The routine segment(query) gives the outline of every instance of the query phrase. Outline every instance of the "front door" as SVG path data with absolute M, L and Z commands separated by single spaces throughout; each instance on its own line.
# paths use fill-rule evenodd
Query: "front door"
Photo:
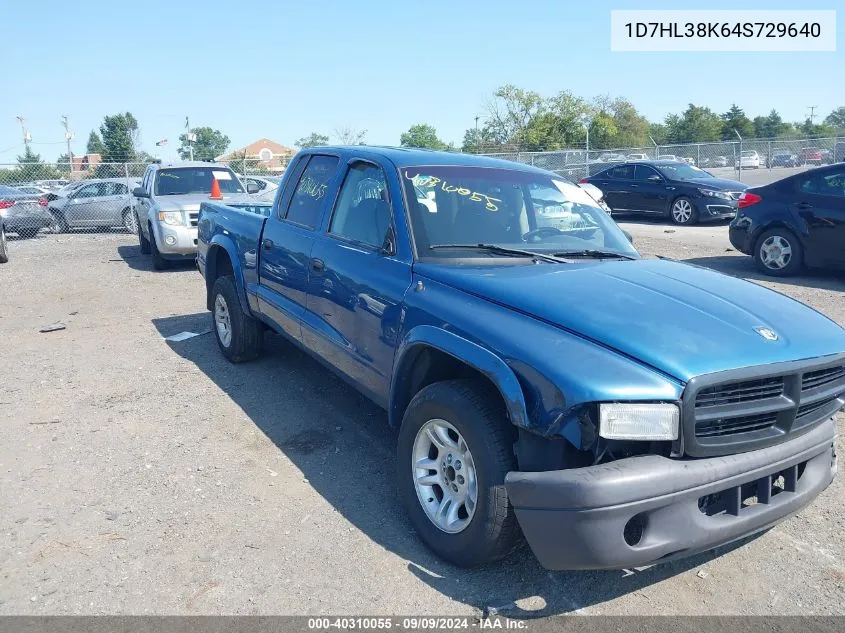
M 303 343 L 351 378 L 377 401 L 386 402 L 400 324 L 402 299 L 411 282 L 411 264 L 397 259 L 391 199 L 399 200 L 399 193 L 391 198 L 383 169 L 371 161 L 355 160 L 348 166 L 335 208 L 327 224 L 327 231 L 316 238 L 312 251 L 307 302 L 302 331 Z
M 98 220 L 100 207 L 104 198 L 104 189 L 106 182 L 95 182 L 81 187 L 72 193 L 63 211 L 66 220 L 69 226 L 91 226 L 99 224 Z
M 324 208 L 332 193 L 338 165 L 338 157 L 328 155 L 312 155 L 304 167 L 292 195 L 286 201 L 283 195 L 275 215 L 268 218 L 262 236 L 259 260 L 258 310 L 283 329 L 288 335 L 297 340 L 301 339 L 301 321 L 303 317 L 311 251 L 316 228 L 320 225 Z
M 636 204 L 638 210 L 651 213 L 661 213 L 666 211 L 669 200 L 669 192 L 666 188 L 666 184 L 662 176 L 653 167 L 646 165 L 636 165 L 635 174 L 635 188 L 632 194 L 632 204 Z

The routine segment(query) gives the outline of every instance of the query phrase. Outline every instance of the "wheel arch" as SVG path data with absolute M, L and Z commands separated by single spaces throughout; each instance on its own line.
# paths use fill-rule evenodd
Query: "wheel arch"
M 529 421 L 524 394 L 516 375 L 501 358 L 491 351 L 458 335 L 433 326 L 424 325 L 412 329 L 401 343 L 397 352 L 391 381 L 388 405 L 388 420 L 391 427 L 399 427 L 407 407 L 414 395 L 427 385 L 444 380 L 460 378 L 475 377 L 490 383 L 500 396 L 503 407 L 511 424 L 523 428 L 528 426 Z
M 211 291 L 217 278 L 230 273 L 233 277 L 242 309 L 247 313 L 251 312 L 248 303 L 244 286 L 241 266 L 234 244 L 228 238 L 218 235 L 213 238 L 205 255 L 205 279 L 207 295 L 207 309 L 212 310 L 212 302 Z

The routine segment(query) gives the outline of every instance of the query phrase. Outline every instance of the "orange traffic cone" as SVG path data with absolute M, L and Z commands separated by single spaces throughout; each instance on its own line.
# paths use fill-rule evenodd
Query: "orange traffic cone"
M 211 192 L 210 199 L 215 200 L 222 200 L 223 198 L 219 184 L 218 180 L 214 177 L 213 180 Z

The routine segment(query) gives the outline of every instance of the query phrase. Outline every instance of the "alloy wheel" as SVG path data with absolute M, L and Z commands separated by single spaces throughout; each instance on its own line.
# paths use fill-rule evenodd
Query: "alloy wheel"
M 760 245 L 760 257 L 762 262 L 765 267 L 773 270 L 779 270 L 784 268 L 788 265 L 792 258 L 792 248 L 789 242 L 783 237 L 779 235 L 771 235 Z
M 673 219 L 679 224 L 685 224 L 691 219 L 693 211 L 691 203 L 685 199 L 679 199 L 673 204 L 672 211 Z
M 219 340 L 223 346 L 227 348 L 231 345 L 232 335 L 231 320 L 229 310 L 226 301 L 222 295 L 218 294 L 215 299 L 214 308 L 214 317 L 215 325 Z

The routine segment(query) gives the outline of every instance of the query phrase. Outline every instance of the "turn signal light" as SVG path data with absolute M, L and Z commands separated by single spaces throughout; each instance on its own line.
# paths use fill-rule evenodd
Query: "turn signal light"
M 587 178 L 583 178 L 578 181 L 578 184 L 587 184 L 588 182 Z
M 762 201 L 762 197 L 756 194 L 748 192 L 743 192 L 738 201 L 738 208 L 742 209 L 758 203 Z

